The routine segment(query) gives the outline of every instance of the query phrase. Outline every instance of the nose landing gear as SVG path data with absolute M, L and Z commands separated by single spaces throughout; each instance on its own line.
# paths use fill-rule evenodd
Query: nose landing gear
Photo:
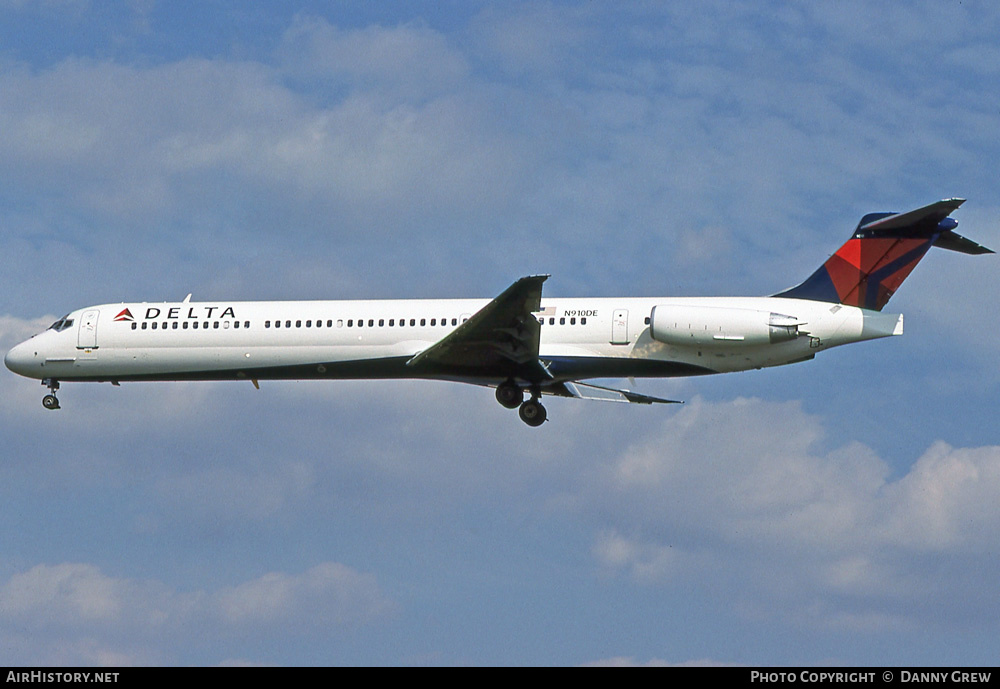
M 52 410 L 59 409 L 60 407 L 59 401 L 55 394 L 60 386 L 58 381 L 51 379 L 42 379 L 42 384 L 48 387 L 50 391 L 50 394 L 45 395 L 42 400 L 42 404 L 44 408 Z

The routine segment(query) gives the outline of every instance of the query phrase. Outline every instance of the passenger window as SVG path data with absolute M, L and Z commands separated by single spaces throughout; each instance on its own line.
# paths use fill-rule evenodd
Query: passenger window
M 143 330 L 147 329 L 147 323 L 145 322 L 143 322 L 141 326 L 141 330 L 142 328 Z
M 285 322 L 285 326 L 286 328 L 290 328 L 291 326 L 291 322 L 290 320 L 286 320 Z
M 297 328 L 301 328 L 302 326 L 302 322 L 301 320 L 297 320 L 296 322 L 296 326 Z
M 306 327 L 308 328 L 312 327 L 312 321 L 311 319 L 306 321 Z
M 218 329 L 219 327 L 219 322 L 217 321 L 213 323 L 213 327 L 214 329 Z
M 178 324 L 176 321 L 172 323 L 172 329 L 178 329 Z
M 421 326 L 425 326 L 426 324 L 426 319 L 420 319 L 420 324 Z
M 560 317 L 559 321 L 560 325 L 565 325 L 565 317 Z
M 436 319 L 432 318 L 430 322 L 431 327 L 436 325 Z
M 369 319 L 368 322 L 368 327 L 374 327 L 374 319 Z
M 344 322 L 342 319 L 338 319 L 337 322 L 337 326 L 338 328 L 342 328 L 344 324 Z
M 379 319 L 379 327 L 384 327 L 384 319 Z
M 132 322 L 131 327 L 132 330 L 136 330 L 138 326 L 136 322 Z
M 581 325 L 585 325 L 587 324 L 587 320 L 586 317 L 581 317 Z
M 182 325 L 183 330 L 184 329 L 188 329 L 189 327 L 189 325 L 187 321 L 184 321 Z
M 573 316 L 570 320 L 570 324 L 573 325 L 577 324 L 576 323 L 576 318 L 574 317 Z
M 415 326 L 415 319 L 410 319 L 410 326 Z

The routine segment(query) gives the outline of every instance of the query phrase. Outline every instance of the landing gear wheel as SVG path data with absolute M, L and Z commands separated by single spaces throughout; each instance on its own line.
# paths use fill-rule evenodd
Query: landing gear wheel
M 59 409 L 60 407 L 59 402 L 55 394 L 61 386 L 57 380 L 46 378 L 41 381 L 42 385 L 46 386 L 49 390 L 50 394 L 44 396 L 42 402 L 43 407 L 47 409 Z
M 528 425 L 533 427 L 537 427 L 544 423 L 547 417 L 547 413 L 544 406 L 536 399 L 533 398 L 522 403 L 519 409 L 519 415 L 522 421 Z
M 497 386 L 496 393 L 496 398 L 499 403 L 506 408 L 511 409 L 517 408 L 522 404 L 524 396 L 523 391 L 513 380 L 508 380 Z

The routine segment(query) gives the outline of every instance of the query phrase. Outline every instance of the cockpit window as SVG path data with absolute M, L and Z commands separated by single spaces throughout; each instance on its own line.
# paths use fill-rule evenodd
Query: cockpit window
M 72 326 L 74 321 L 73 319 L 68 318 L 68 316 L 65 316 L 51 325 L 49 329 L 55 330 L 56 332 L 60 332 Z

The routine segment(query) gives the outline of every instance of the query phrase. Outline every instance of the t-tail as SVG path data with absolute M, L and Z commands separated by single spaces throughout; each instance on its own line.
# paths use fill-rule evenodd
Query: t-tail
M 801 284 L 773 296 L 797 298 L 837 303 L 880 311 L 919 262 L 932 246 L 969 254 L 983 254 L 995 252 L 953 232 L 959 222 L 948 216 L 966 200 L 952 197 L 906 213 L 871 213 L 862 218 L 851 238 L 812 275 Z

